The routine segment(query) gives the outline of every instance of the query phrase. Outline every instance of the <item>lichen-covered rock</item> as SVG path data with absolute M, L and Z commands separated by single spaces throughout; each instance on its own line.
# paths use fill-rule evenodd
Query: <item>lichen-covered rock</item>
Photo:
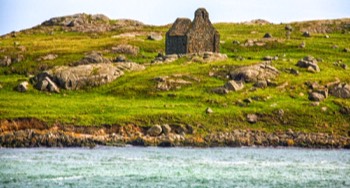
M 323 101 L 325 98 L 326 97 L 322 94 L 318 92 L 312 92 L 310 93 L 308 98 L 310 99 L 308 100 L 315 101 Z
M 279 75 L 279 71 L 269 63 L 267 62 L 263 63 L 262 63 L 254 65 L 242 67 L 235 70 L 230 73 L 230 77 L 235 80 L 242 80 L 246 82 L 256 82 L 260 80 L 263 80 L 274 79 Z
M 93 51 L 89 53 L 84 56 L 80 61 L 73 63 L 69 64 L 74 66 L 79 65 L 93 64 L 102 63 L 110 63 L 110 60 L 106 58 L 104 58 L 102 54 L 98 52 Z
M 330 94 L 336 97 L 341 98 L 350 98 L 350 84 L 339 84 L 337 85 L 332 87 L 330 91 Z
M 81 65 L 73 67 L 65 66 L 60 66 L 36 75 L 32 80 L 34 87 L 40 90 L 57 92 L 58 91 L 55 86 L 56 84 L 59 88 L 71 90 L 76 90 L 84 88 L 102 85 L 113 81 L 124 74 L 124 71 L 137 71 L 145 69 L 145 67 L 136 63 L 130 62 L 125 63 L 119 63 L 115 64 L 111 63 L 105 63 L 93 64 Z M 47 78 L 53 82 L 50 84 Z

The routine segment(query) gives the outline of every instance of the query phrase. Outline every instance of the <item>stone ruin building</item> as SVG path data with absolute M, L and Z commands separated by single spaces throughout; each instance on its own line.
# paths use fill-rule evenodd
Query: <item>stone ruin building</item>
M 205 8 L 200 8 L 196 10 L 195 15 L 193 22 L 187 18 L 178 18 L 166 34 L 166 54 L 182 54 L 191 53 L 208 52 L 212 52 L 219 53 L 220 36 L 217 30 L 213 26 L 209 19 L 209 15 Z

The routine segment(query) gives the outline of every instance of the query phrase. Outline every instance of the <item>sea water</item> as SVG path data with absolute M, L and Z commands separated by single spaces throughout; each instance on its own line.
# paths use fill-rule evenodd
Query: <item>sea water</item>
M 177 187 L 298 187 L 350 187 L 350 150 L 325 150 L 286 148 L 282 149 L 270 148 L 186 148 L 124 147 L 120 148 L 112 147 L 98 147 L 93 149 L 81 148 L 74 148 L 52 149 L 46 148 L 24 149 L 0 149 L 0 187 Z

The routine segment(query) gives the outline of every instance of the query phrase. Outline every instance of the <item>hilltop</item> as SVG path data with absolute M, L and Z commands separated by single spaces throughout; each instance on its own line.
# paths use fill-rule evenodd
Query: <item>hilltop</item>
M 128 143 L 136 145 L 188 145 L 205 146 L 228 145 L 232 146 L 249 145 L 276 145 L 311 147 L 349 147 L 350 137 L 350 75 L 350 19 L 327 20 L 273 24 L 261 19 L 244 23 L 219 23 L 213 24 L 220 34 L 220 53 L 227 55 L 203 54 L 193 54 L 185 56 L 165 56 L 165 34 L 172 25 L 158 26 L 149 25 L 133 20 L 113 20 L 103 15 L 76 14 L 76 15 L 52 18 L 33 28 L 7 34 L 0 38 L 0 145 L 13 147 L 36 146 L 74 146 L 100 144 L 118 145 Z M 65 70 L 78 66 L 82 69 L 74 68 L 80 73 L 84 69 L 85 73 L 76 77 L 86 77 L 86 82 L 71 83 L 65 82 L 55 88 L 45 77 L 49 73 L 51 78 L 60 79 L 59 75 L 73 73 Z M 235 80 L 243 80 L 244 87 L 237 87 Z M 41 78 L 40 87 L 36 84 Z

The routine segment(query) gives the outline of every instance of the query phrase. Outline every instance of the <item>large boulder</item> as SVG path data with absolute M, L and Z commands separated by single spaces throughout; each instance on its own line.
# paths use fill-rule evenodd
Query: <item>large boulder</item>
M 235 70 L 230 73 L 230 77 L 235 80 L 239 81 L 241 80 L 247 82 L 257 82 L 260 80 L 265 80 L 274 79 L 279 75 L 279 71 L 268 62 L 258 64 L 249 66 L 242 67 Z
M 339 84 L 337 85 L 332 88 L 331 87 L 330 94 L 336 97 L 343 98 L 350 98 L 350 85 L 348 84 Z
M 151 136 L 159 136 L 162 132 L 162 127 L 159 125 L 156 125 L 152 126 L 149 130 L 148 128 L 147 134 Z
M 124 71 L 136 71 L 145 69 L 145 67 L 141 65 L 131 62 L 125 63 L 115 63 L 117 64 L 110 63 L 90 64 L 71 67 L 67 66 L 60 66 L 44 72 L 37 75 L 32 79 L 35 88 L 39 90 L 57 92 L 55 85 L 60 88 L 71 90 L 77 90 L 83 88 L 97 86 L 112 82 L 113 81 L 124 74 Z M 50 85 L 50 79 L 53 82 Z
M 162 35 L 157 33 L 153 33 L 153 32 L 149 35 L 148 35 L 147 39 L 150 40 L 159 41 L 163 39 Z

